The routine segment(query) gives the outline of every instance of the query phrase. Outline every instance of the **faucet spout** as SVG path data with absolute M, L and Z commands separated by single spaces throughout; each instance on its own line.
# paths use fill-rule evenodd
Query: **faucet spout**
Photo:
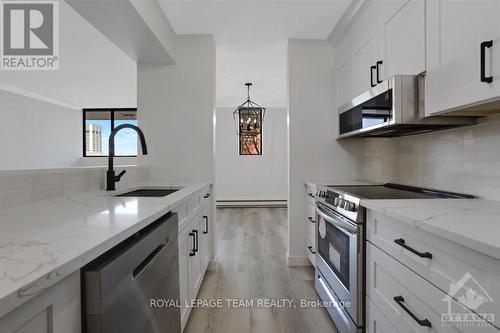
M 148 153 L 146 141 L 143 133 L 141 129 L 135 125 L 129 124 L 123 124 L 118 126 L 110 133 L 109 140 L 108 168 L 107 173 L 107 184 L 106 191 L 115 190 L 115 183 L 118 182 L 125 172 L 126 171 L 122 171 L 117 177 L 114 170 L 115 144 L 115 137 L 117 133 L 121 130 L 125 128 L 129 128 L 135 130 L 138 134 L 140 141 L 143 155 L 147 155 Z

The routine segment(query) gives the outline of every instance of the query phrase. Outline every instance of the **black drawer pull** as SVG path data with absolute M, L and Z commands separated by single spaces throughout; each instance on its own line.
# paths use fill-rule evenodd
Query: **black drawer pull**
M 315 223 L 315 222 L 312 217 L 308 217 L 308 219 L 311 223 Z
M 383 61 L 377 61 L 376 64 L 376 79 L 377 83 L 381 83 L 384 81 L 380 80 L 379 75 L 380 68 L 379 66 L 383 64 Z
M 196 239 L 194 251 L 195 253 L 199 251 L 199 239 L 198 230 L 193 230 L 194 235 L 195 233 Z
M 312 246 L 308 246 L 309 251 L 313 254 L 316 254 L 316 252 L 312 250 Z
M 210 194 L 206 194 L 205 193 L 204 198 L 209 198 L 210 196 Z
M 370 69 L 370 81 L 371 87 L 375 87 L 377 85 L 373 83 L 374 81 L 374 70 L 376 70 L 376 66 L 371 66 Z
M 419 256 L 419 257 L 432 259 L 432 254 L 429 252 L 420 252 L 412 248 L 405 244 L 405 240 L 401 238 L 399 239 L 395 239 L 394 242 L 402 247 Z
M 208 216 L 203 216 L 203 217 L 205 220 L 205 231 L 203 231 L 203 234 L 208 234 L 208 227 L 209 229 L 208 224 Z
M 493 46 L 493 42 L 494 41 L 490 40 L 488 41 L 484 41 L 481 43 L 480 50 L 480 59 L 481 63 L 480 64 L 480 70 L 481 82 L 492 83 L 494 77 L 490 76 L 486 76 L 486 72 L 485 74 L 486 68 L 486 63 L 485 65 L 486 59 L 486 48 L 490 48 Z
M 393 298 L 396 303 L 408 314 L 421 326 L 431 327 L 432 326 L 430 321 L 427 319 L 420 319 L 414 314 L 403 304 L 404 302 L 404 298 L 401 296 L 396 296 Z
M 195 248 L 196 241 L 195 234 L 192 232 L 191 231 L 188 235 L 193 237 L 193 243 L 192 243 L 193 245 L 191 250 L 189 254 L 189 256 L 195 256 L 196 253 Z

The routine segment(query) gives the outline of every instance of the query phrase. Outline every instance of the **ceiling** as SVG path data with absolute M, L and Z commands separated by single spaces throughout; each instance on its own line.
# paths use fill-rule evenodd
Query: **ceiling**
M 286 47 L 288 38 L 326 39 L 351 1 L 346 0 L 175 0 L 158 0 L 173 28 L 177 34 L 213 34 L 216 42 L 217 61 L 217 107 L 235 107 L 246 99 L 245 81 L 254 83 L 251 92 L 252 100 L 267 107 L 287 106 L 286 61 Z

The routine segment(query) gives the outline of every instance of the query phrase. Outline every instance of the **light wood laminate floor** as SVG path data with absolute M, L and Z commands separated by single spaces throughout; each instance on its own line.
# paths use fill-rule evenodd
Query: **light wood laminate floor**
M 224 208 L 217 210 L 218 263 L 216 271 L 207 271 L 198 296 L 201 299 L 221 299 L 223 306 L 219 308 L 193 308 L 184 332 L 189 333 L 209 332 L 222 333 L 256 332 L 263 333 L 290 333 L 294 332 L 315 333 L 337 332 L 325 309 L 316 307 L 301 307 L 301 299 L 319 300 L 314 288 L 314 272 L 312 267 L 288 267 L 286 261 L 287 235 L 287 210 L 282 208 Z M 282 299 L 292 299 L 296 307 L 270 308 L 258 306 L 259 300 L 279 300 Z M 227 300 L 252 300 L 254 307 L 227 307 Z

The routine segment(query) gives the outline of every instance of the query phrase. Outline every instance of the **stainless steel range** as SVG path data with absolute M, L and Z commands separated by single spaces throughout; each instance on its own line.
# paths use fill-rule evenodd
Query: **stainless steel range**
M 365 210 L 360 204 L 361 199 L 422 199 L 445 198 L 473 198 L 467 195 L 392 184 L 384 185 L 328 186 L 318 186 L 316 197 L 316 226 L 317 242 L 315 287 L 340 333 L 364 332 L 365 311 Z

